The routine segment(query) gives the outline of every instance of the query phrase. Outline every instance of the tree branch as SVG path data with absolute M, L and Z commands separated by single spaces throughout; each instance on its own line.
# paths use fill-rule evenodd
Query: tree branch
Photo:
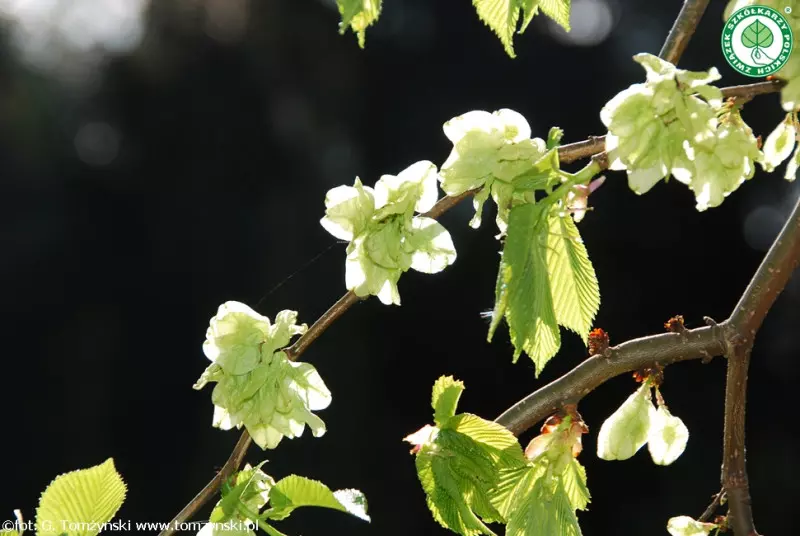
M 722 330 L 715 326 L 704 326 L 681 333 L 662 333 L 631 340 L 610 348 L 603 353 L 590 357 L 563 376 L 544 386 L 512 406 L 495 420 L 516 435 L 520 435 L 567 404 L 576 404 L 586 395 L 607 381 L 617 376 L 657 364 L 663 366 L 677 362 L 695 359 L 703 359 L 722 354 L 725 349 Z
M 737 536 L 756 536 L 757 532 L 754 526 L 745 457 L 745 428 L 746 392 L 749 364 L 755 336 L 765 317 L 800 262 L 800 200 L 798 200 L 790 216 L 728 319 L 721 326 L 725 331 L 727 367 L 723 448 L 722 485 L 727 495 L 729 504 L 729 523 Z
M 188 521 L 210 500 L 215 496 L 221 485 L 237 471 L 243 460 L 251 441 L 249 434 L 245 431 L 240 437 L 227 461 L 221 469 L 214 477 L 171 521 L 168 528 L 160 532 L 159 536 L 171 536 L 177 533 L 180 525 Z
M 659 57 L 676 65 L 686 48 L 690 39 L 694 33 L 709 3 L 709 0 L 685 0 L 681 10 L 673 25 L 659 54 Z
M 745 415 L 747 374 L 754 337 L 768 312 L 800 262 L 800 198 L 788 219 L 729 318 L 721 324 L 689 330 L 683 333 L 666 333 L 632 340 L 606 350 L 603 354 L 591 357 L 560 378 L 539 389 L 504 412 L 495 420 L 518 436 L 567 404 L 575 404 L 590 392 L 611 378 L 655 364 L 664 365 L 691 359 L 706 358 L 723 354 L 728 358 L 726 388 L 722 480 L 723 490 L 728 499 L 731 525 L 736 536 L 757 536 L 753 522 L 745 460 Z
M 711 341 L 708 328 L 697 328 L 703 330 L 703 339 L 692 346 L 699 353 L 688 355 L 667 351 L 663 337 L 674 337 L 674 334 L 662 334 L 625 343 L 643 345 L 624 350 L 620 363 L 628 363 L 631 368 L 619 368 L 617 364 L 605 365 L 592 365 L 585 369 L 581 369 L 589 360 L 561 379 L 542 389 L 547 389 L 559 381 L 568 380 L 566 387 L 590 385 L 588 392 L 612 377 L 641 368 L 642 364 L 653 363 L 652 352 L 648 362 L 644 355 L 637 352 L 638 347 L 664 351 L 662 364 L 689 359 L 706 358 L 714 353 L 705 348 L 717 344 Z M 170 527 L 190 519 L 218 492 L 223 481 L 239 467 L 250 444 L 250 436 L 245 429 L 224 467 L 173 520 Z M 352 306 L 361 300 L 350 290 L 332 306 L 291 346 L 285 350 L 289 359 L 297 359 L 317 338 Z M 545 404 L 536 397 L 529 401 L 538 391 L 519 403 L 524 405 L 519 408 L 513 407 L 500 417 L 513 413 L 506 418 L 521 419 L 517 424 L 525 429 L 547 415 L 553 404 L 560 401 L 553 398 L 552 389 L 545 394 L 552 399 Z M 561 146 L 558 151 L 560 162 L 569 163 L 585 158 L 598 156 L 604 151 L 605 141 L 603 136 L 594 136 L 586 140 Z M 751 98 L 755 96 L 779 91 L 783 84 L 775 81 L 721 88 L 725 97 Z M 455 206 L 475 193 L 478 189 L 465 192 L 457 196 L 448 196 L 441 199 L 424 216 L 436 219 Z M 171 528 L 160 533 L 160 536 L 171 536 L 176 532 Z M 615 348 L 611 352 L 622 351 L 625 344 Z M 697 330 L 690 330 L 689 334 L 696 334 Z

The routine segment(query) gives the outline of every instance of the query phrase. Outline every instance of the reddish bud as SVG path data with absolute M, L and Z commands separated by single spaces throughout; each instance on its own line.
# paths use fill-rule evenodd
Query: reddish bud
M 591 331 L 588 337 L 588 348 L 590 356 L 602 354 L 609 348 L 610 341 L 609 336 L 602 328 L 596 328 Z
M 671 332 L 676 333 L 682 333 L 686 331 L 686 328 L 684 324 L 684 317 L 681 315 L 676 315 L 668 320 L 664 325 L 665 329 Z

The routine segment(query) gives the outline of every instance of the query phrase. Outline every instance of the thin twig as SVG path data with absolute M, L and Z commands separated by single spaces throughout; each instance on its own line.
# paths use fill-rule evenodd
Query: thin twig
M 697 519 L 697 521 L 702 522 L 707 522 L 711 520 L 717 510 L 725 497 L 725 490 L 721 489 L 714 497 L 712 501 L 706 509 Z
M 287 356 L 291 360 L 295 360 L 333 323 L 353 305 L 359 302 L 360 298 L 352 291 L 348 291 L 332 306 L 291 346 L 284 350 Z
M 659 57 L 676 65 L 686 48 L 690 39 L 694 33 L 704 12 L 709 4 L 709 0 L 685 0 L 681 10 L 673 25 L 659 54 Z
M 352 291 L 344 295 L 310 327 L 308 331 L 291 346 L 285 350 L 290 359 L 296 359 L 329 327 L 353 305 L 360 300 Z M 599 155 L 604 151 L 604 136 L 594 136 L 586 140 L 561 146 L 558 151 L 560 162 L 567 163 Z M 201 491 L 173 520 L 171 526 L 189 519 L 207 502 L 215 495 L 224 480 L 221 470 Z M 544 418 L 557 401 L 551 400 L 540 407 L 542 402 L 535 398 L 528 402 L 528 398 L 534 397 L 538 392 L 517 404 L 524 404 L 520 408 L 514 407 L 506 412 L 518 413 L 525 411 L 519 426 L 525 427 L 533 418 L 533 423 Z M 779 91 L 782 86 L 780 82 L 763 82 L 754 84 L 724 88 L 722 90 L 724 96 L 749 97 Z M 425 216 L 436 219 L 465 199 L 473 195 L 478 190 L 471 190 L 456 196 L 448 196 L 439 200 Z M 223 470 L 235 471 L 239 466 L 250 443 L 250 437 L 245 429 Z M 590 390 L 611 377 L 640 368 L 641 364 L 625 370 L 612 367 L 607 370 L 602 367 L 588 369 L 578 374 L 596 374 L 595 379 L 602 378 L 604 374 L 612 374 L 589 389 Z M 687 357 L 679 356 L 670 362 L 688 359 L 709 358 L 701 347 L 700 354 Z M 159 536 L 171 536 L 176 531 L 169 529 L 162 532 Z M 632 363 L 638 363 L 636 356 L 642 357 L 632 351 Z M 551 389 L 544 394 L 549 397 L 553 397 Z M 576 373 L 577 369 L 557 382 Z M 672 336 L 667 333 L 653 337 Z M 550 384 L 542 389 L 549 389 L 554 384 Z M 654 362 L 652 358 L 645 364 Z M 712 344 L 708 339 L 705 344 Z M 651 338 L 637 340 L 644 341 Z
M 189 520 L 210 500 L 215 496 L 221 485 L 237 471 L 243 460 L 251 441 L 249 434 L 245 431 L 240 437 L 227 461 L 222 468 L 214 477 L 171 521 L 167 529 L 162 531 L 158 536 L 171 536 L 178 532 L 181 525 Z

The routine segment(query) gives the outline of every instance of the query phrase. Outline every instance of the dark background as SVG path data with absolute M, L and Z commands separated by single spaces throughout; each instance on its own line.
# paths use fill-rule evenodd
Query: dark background
M 284 308 L 298 311 L 309 325 L 344 292 L 344 248 L 319 225 L 326 190 L 360 176 L 367 185 L 424 158 L 441 165 L 452 147 L 440 129 L 444 121 L 472 109 L 512 108 L 524 114 L 539 137 L 558 124 L 571 142 L 605 132 L 597 112 L 616 92 L 643 78 L 643 70 L 629 58 L 638 51 L 657 53 L 682 1 L 574 0 L 574 27 L 614 26 L 611 35 L 567 38 L 542 18 L 516 39 L 517 59 L 511 61 L 466 0 L 388 0 L 363 52 L 352 35 L 337 35 L 338 15 L 329 0 L 161 0 L 152 3 L 143 5 L 141 39 L 115 49 L 97 40 L 77 47 L 53 25 L 25 33 L 15 12 L 6 11 L 0 41 L 0 295 L 5 427 L 0 518 L 9 519 L 16 507 L 32 520 L 39 495 L 54 475 L 114 458 L 130 489 L 119 517 L 136 521 L 167 521 L 213 476 L 240 435 L 211 428 L 210 387 L 199 393 L 190 388 L 208 363 L 200 350 L 209 319 L 226 299 L 244 301 L 271 317 Z M 320 413 L 330 429 L 324 437 L 286 440 L 272 453 L 251 448 L 248 461 L 270 460 L 265 469 L 276 478 L 295 473 L 322 480 L 333 488 L 356 487 L 367 493 L 373 520 L 371 526 L 337 512 L 302 510 L 278 527 L 289 534 L 446 534 L 431 518 L 403 437 L 431 421 L 430 389 L 437 376 L 450 373 L 467 383 L 460 409 L 490 418 L 584 359 L 586 352 L 576 336 L 564 332 L 562 350 L 537 381 L 527 358 L 512 366 L 511 346 L 503 329 L 489 345 L 480 312 L 492 307 L 498 248 L 491 211 L 478 232 L 466 227 L 473 209 L 465 202 L 441 218 L 458 247 L 458 262 L 437 276 L 409 272 L 400 280 L 402 307 L 386 307 L 373 298 L 356 306 L 302 357 L 316 366 L 335 397 L 330 408 Z M 782 180 L 783 167 L 772 176 L 759 172 L 720 207 L 698 214 L 690 190 L 673 180 L 638 198 L 627 187 L 624 174 L 612 171 L 580 227 L 599 278 L 603 300 L 596 324 L 609 332 L 614 343 L 660 331 L 666 319 L 679 312 L 695 327 L 705 314 L 721 320 L 729 314 L 798 195 L 798 186 Z M 628 462 L 600 462 L 595 454 L 598 427 L 636 386 L 628 376 L 612 380 L 585 399 L 579 408 L 591 429 L 582 456 L 594 498 L 589 511 L 579 515 L 584 534 L 663 534 L 670 515 L 699 515 L 719 488 L 725 362 L 718 358 L 708 365 L 691 362 L 668 368 L 663 393 L 673 413 L 683 418 L 692 433 L 686 453 L 669 469 L 653 466 L 645 450 Z M 766 535 L 798 533 L 800 522 L 793 512 L 800 470 L 793 394 L 799 379 L 800 282 L 796 275 L 766 320 L 754 350 L 748 412 L 748 461 L 757 527 Z M 724 86 L 750 82 L 727 67 L 718 46 L 724 2 L 714 0 L 681 65 L 690 69 L 720 68 Z M 777 94 L 746 105 L 745 119 L 765 137 L 782 117 Z M 86 38 L 91 24 L 109 24 L 111 38 L 129 35 L 98 7 L 107 0 L 73 2 L 89 14 L 71 40 Z M 31 35 L 45 38 L 32 53 L 25 45 Z

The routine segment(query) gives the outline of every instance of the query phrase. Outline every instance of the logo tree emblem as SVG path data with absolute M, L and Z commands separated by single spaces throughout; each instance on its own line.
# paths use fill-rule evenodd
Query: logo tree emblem
M 758 19 L 747 26 L 744 30 L 741 37 L 741 42 L 744 47 L 751 49 L 750 53 L 750 57 L 755 64 L 764 65 L 773 62 L 774 58 L 769 57 L 764 50 L 772 45 L 774 41 L 774 37 L 772 31 Z
M 748 5 L 732 13 L 726 21 L 721 34 L 721 46 L 724 57 L 730 66 L 739 73 L 751 77 L 764 77 L 774 74 L 785 66 L 793 49 L 794 41 L 791 26 L 781 12 L 767 6 L 760 5 L 754 6 Z

